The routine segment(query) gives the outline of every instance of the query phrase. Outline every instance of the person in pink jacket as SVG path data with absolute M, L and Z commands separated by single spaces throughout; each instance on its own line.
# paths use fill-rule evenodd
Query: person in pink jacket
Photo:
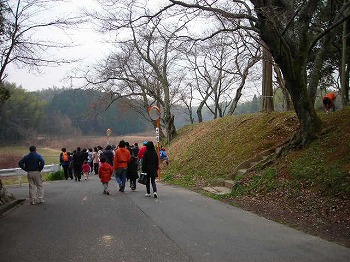
M 113 173 L 113 168 L 110 164 L 106 162 L 106 158 L 101 157 L 103 158 L 100 159 L 101 163 L 98 172 L 99 177 L 104 189 L 103 192 L 103 194 L 105 194 L 109 195 L 108 184 L 111 179 L 111 177 Z

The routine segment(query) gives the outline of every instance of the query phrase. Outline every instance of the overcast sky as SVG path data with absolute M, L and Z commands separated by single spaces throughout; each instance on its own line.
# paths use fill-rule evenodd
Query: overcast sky
M 18 68 L 12 64 L 8 66 L 7 71 L 8 76 L 6 81 L 20 85 L 25 89 L 31 91 L 51 88 L 55 86 L 59 88 L 70 86 L 70 81 L 66 79 L 68 73 L 77 67 L 82 67 L 95 62 L 105 56 L 108 52 L 109 48 L 104 39 L 91 28 L 86 27 L 82 29 L 69 31 L 69 38 L 74 44 L 78 46 L 60 51 L 60 58 L 70 58 L 81 59 L 80 62 L 68 64 L 56 67 L 44 67 L 40 68 L 40 72 L 34 71 L 28 71 L 28 68 Z M 55 9 L 55 12 L 77 12 L 82 7 L 93 8 L 93 0 L 72 0 L 72 1 L 60 4 L 60 9 Z M 51 37 L 60 39 L 68 36 L 60 35 L 57 32 Z
M 108 36 L 102 36 L 94 31 L 92 28 L 85 27 L 85 29 L 73 30 L 69 30 L 69 39 L 78 47 L 62 50 L 61 49 L 59 58 L 67 58 L 83 59 L 78 63 L 74 63 L 57 67 L 44 67 L 40 68 L 40 72 L 33 71 L 29 72 L 27 68 L 16 68 L 13 64 L 9 65 L 6 72 L 8 75 L 6 81 L 20 85 L 25 89 L 31 91 L 51 88 L 54 86 L 59 88 L 66 87 L 70 87 L 71 84 L 69 78 L 67 81 L 67 76 L 74 68 L 87 66 L 93 64 L 110 53 L 111 47 L 106 41 Z M 54 8 L 54 15 L 63 14 L 63 17 L 75 13 L 80 13 L 82 7 L 89 10 L 99 9 L 100 5 L 96 0 L 64 0 L 64 2 L 60 3 L 58 8 Z M 158 4 L 165 5 L 168 0 L 142 0 L 142 3 L 150 8 L 158 10 Z M 55 34 L 50 39 L 65 37 Z

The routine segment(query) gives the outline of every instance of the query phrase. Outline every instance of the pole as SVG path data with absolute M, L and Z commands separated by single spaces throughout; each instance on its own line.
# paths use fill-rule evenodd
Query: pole
M 147 108 L 148 112 L 148 113 L 151 119 L 151 120 L 156 121 L 156 140 L 157 144 L 158 162 L 158 179 L 159 181 L 161 177 L 160 170 L 160 138 L 159 133 L 160 135 L 160 121 L 161 113 L 159 107 L 155 106 L 151 106 Z
M 159 117 L 156 121 L 157 131 L 157 146 L 158 162 L 158 180 L 162 179 L 161 178 L 160 167 L 160 141 L 159 137 L 160 123 L 160 119 Z

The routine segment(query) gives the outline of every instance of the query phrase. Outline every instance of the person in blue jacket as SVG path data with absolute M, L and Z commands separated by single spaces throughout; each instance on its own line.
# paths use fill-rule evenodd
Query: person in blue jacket
M 26 155 L 20 160 L 18 164 L 20 168 L 27 172 L 27 176 L 29 184 L 29 193 L 30 203 L 33 205 L 37 203 L 43 203 L 44 201 L 43 196 L 44 198 L 44 191 L 42 178 L 41 173 L 42 169 L 44 168 L 45 162 L 42 156 L 36 152 L 36 147 L 31 145 L 29 149 L 30 153 Z
M 170 164 L 169 163 L 169 159 L 164 147 L 162 146 L 160 150 L 160 158 L 161 162 L 166 161 L 166 165 Z

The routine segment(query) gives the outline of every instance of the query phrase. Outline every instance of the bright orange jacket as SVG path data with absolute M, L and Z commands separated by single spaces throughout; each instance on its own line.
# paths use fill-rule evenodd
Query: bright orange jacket
M 322 99 L 327 98 L 332 102 L 336 99 L 336 94 L 332 92 L 330 93 L 329 93 L 322 97 L 324 98 Z
M 129 150 L 125 148 L 118 148 L 115 153 L 113 165 L 113 169 L 115 170 L 119 168 L 127 168 L 129 163 L 131 159 L 131 155 Z
M 333 109 L 334 111 L 335 107 L 334 101 L 336 98 L 336 94 L 332 92 L 327 94 L 322 98 L 323 103 L 323 107 L 328 111 L 328 110 Z M 326 105 L 324 99 L 326 99 L 326 97 L 329 101 L 329 102 L 328 106 L 327 103 Z
M 99 177 L 102 183 L 105 183 L 111 180 L 111 178 L 113 171 L 113 167 L 109 164 L 106 162 L 102 163 L 101 164 L 98 171 Z

